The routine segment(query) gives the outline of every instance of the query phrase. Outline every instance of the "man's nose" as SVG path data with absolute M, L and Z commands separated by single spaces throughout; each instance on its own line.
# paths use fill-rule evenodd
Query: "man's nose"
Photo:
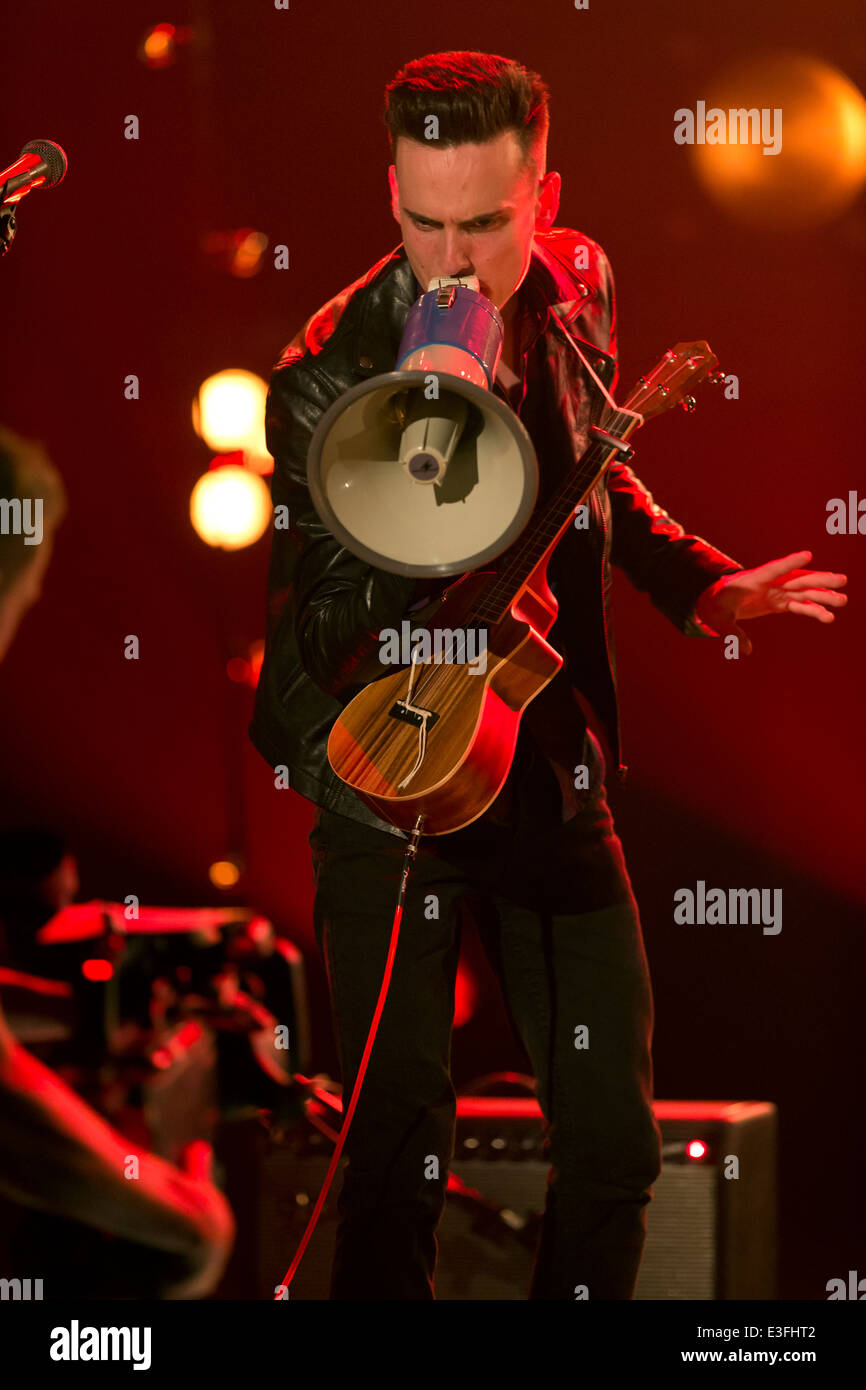
M 445 268 L 443 274 L 448 277 L 456 278 L 472 274 L 472 267 L 471 258 L 468 254 L 462 234 L 455 231 L 446 230 L 443 251 L 443 260 Z

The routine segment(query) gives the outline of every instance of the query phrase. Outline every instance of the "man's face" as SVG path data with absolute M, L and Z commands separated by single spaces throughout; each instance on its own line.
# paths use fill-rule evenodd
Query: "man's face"
M 529 267 L 534 232 L 552 226 L 558 209 L 560 176 L 552 171 L 539 181 L 531 166 L 524 165 L 516 133 L 507 131 L 485 144 L 467 143 L 448 148 L 400 137 L 396 146 L 396 164 L 388 168 L 393 214 L 398 222 L 409 261 L 423 292 L 432 277 L 476 275 L 482 291 L 501 311 L 518 289 Z
M 56 869 L 41 882 L 39 889 L 42 898 L 56 913 L 71 905 L 80 890 L 80 882 L 76 858 L 69 852 L 64 855 Z

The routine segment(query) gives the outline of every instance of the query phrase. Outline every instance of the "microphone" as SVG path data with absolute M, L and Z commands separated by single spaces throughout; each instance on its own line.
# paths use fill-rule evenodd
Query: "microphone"
M 66 154 L 59 145 L 52 141 L 36 139 L 25 144 L 18 159 L 0 172 L 0 205 L 9 206 L 15 204 L 34 188 L 54 186 L 62 180 L 66 173 L 68 162 Z

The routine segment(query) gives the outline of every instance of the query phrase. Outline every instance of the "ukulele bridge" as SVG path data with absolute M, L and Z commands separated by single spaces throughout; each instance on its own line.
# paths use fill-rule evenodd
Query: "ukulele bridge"
M 388 712 L 389 716 L 420 729 L 426 722 L 427 728 L 431 728 L 440 717 L 437 713 L 419 708 L 407 706 L 405 702 L 398 700 Z

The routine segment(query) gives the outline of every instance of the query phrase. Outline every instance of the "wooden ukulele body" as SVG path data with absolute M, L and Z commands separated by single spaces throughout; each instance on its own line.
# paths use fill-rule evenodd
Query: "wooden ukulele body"
M 481 816 L 501 790 L 513 760 L 522 712 L 563 666 L 563 660 L 546 639 L 559 610 L 547 581 L 547 565 L 576 512 L 614 458 L 627 461 L 632 452 L 626 441 L 639 425 L 679 403 L 692 410 L 694 398 L 683 394 L 706 378 L 723 381 L 715 356 L 705 341 L 677 343 L 637 385 L 623 408 L 612 404 L 602 426 L 590 427 L 591 443 L 522 536 L 500 560 L 502 572 L 473 571 L 450 585 L 435 613 L 435 630 L 479 627 L 487 590 L 487 611 L 496 614 L 487 627 L 487 660 L 485 672 L 473 672 L 468 665 L 429 662 L 399 669 L 371 683 L 345 707 L 333 727 L 327 748 L 332 769 L 382 819 L 410 833 L 422 816 L 420 833 L 439 836 L 463 828 Z M 513 595 L 505 612 L 505 594 Z
M 435 615 L 435 629 L 486 628 L 486 671 L 473 671 L 472 665 L 428 662 L 402 668 L 371 683 L 348 704 L 334 724 L 327 747 L 331 768 L 379 817 L 409 833 L 422 814 L 421 834 L 441 836 L 462 828 L 480 817 L 501 791 L 513 760 L 522 711 L 559 671 L 563 658 L 544 640 L 557 614 L 557 604 L 546 582 L 547 555 L 504 617 L 493 624 L 470 618 L 473 601 L 491 577 L 488 571 L 469 574 L 449 587 Z M 429 711 L 421 761 L 422 720 L 400 706 Z M 429 620 L 420 626 L 434 630 Z

